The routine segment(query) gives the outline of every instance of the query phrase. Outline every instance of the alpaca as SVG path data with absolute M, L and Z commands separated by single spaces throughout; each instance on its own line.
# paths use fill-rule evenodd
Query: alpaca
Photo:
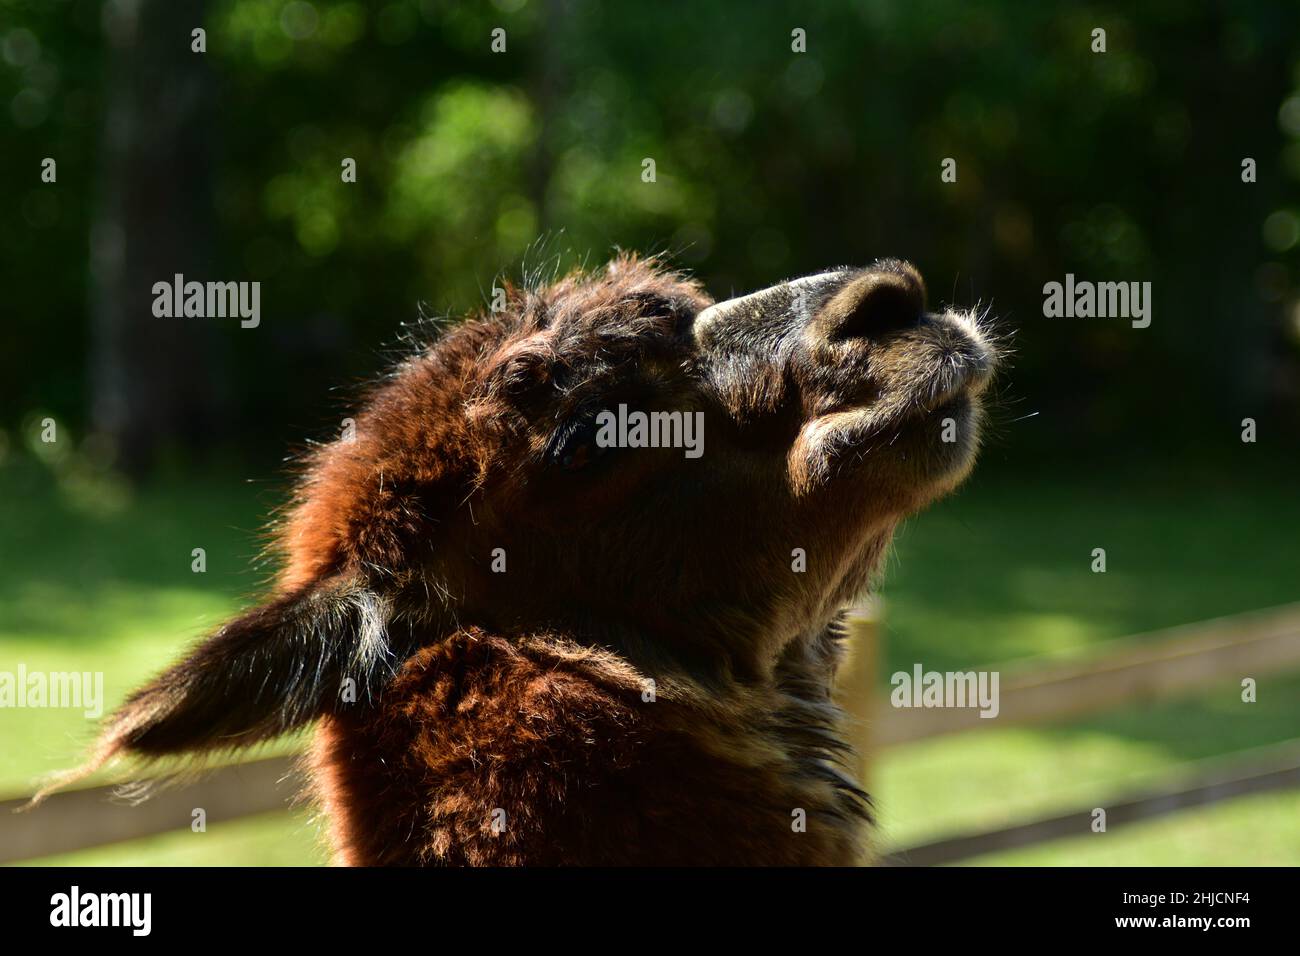
M 245 747 L 313 722 L 312 792 L 326 813 L 336 862 L 355 865 L 852 865 L 869 859 L 869 800 L 845 768 L 851 763 L 830 691 L 842 648 L 841 609 L 867 588 L 898 522 L 961 482 L 977 451 L 981 395 L 998 361 L 997 348 L 972 314 L 926 311 L 924 283 L 911 264 L 886 259 L 864 269 L 841 267 L 714 304 L 698 284 L 654 261 L 623 255 L 595 274 L 575 273 L 539 288 L 508 287 L 505 308 L 461 322 L 402 363 L 371 392 L 350 437 L 317 449 L 273 534 L 284 561 L 270 600 L 234 619 L 130 698 L 107 722 L 89 769 L 119 755 L 148 759 Z M 620 408 L 680 412 L 701 422 L 701 455 L 665 447 L 614 447 L 600 436 L 601 413 Z

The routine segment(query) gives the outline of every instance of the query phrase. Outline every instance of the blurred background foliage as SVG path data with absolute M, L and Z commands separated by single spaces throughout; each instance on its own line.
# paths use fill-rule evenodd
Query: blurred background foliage
M 92 448 L 141 474 L 169 452 L 263 460 L 287 442 L 336 428 L 329 389 L 377 373 L 404 320 L 476 309 L 496 276 L 540 264 L 599 263 L 614 247 L 667 252 L 721 296 L 834 264 L 891 255 L 915 259 L 939 300 L 990 303 L 1014 336 L 1018 356 L 1005 393 L 1017 411 L 1043 413 L 1017 439 L 1094 444 L 1099 452 L 1210 435 L 1234 443 L 1242 416 L 1257 417 L 1269 438 L 1297 434 L 1300 381 L 1300 6 L 1290 2 L 1101 4 L 933 3 L 729 4 L 625 5 L 563 0 L 341 2 L 2 0 L 0 101 L 7 106 L 0 174 L 8 223 L 0 238 L 7 347 L 0 355 L 3 425 L 15 438 L 36 411 L 105 440 Z M 261 281 L 264 322 L 256 331 L 207 320 L 152 320 L 150 285 L 179 271 L 190 277 Z M 1097 280 L 1151 280 L 1155 319 L 1145 331 L 1115 320 L 1043 319 L 1042 285 L 1070 273 Z M 58 184 L 39 181 L 44 156 L 58 160 Z M 190 29 L 207 29 L 207 53 L 190 52 Z M 1107 29 L 1107 53 L 1090 51 L 1093 27 Z M 943 158 L 957 159 L 957 183 L 940 182 Z M 1242 158 L 1257 160 L 1258 182 L 1241 182 Z M 791 52 L 792 28 L 807 30 L 807 53 Z M 341 182 L 342 158 L 357 160 L 357 183 Z M 642 159 L 655 159 L 657 183 L 642 182 Z M 492 29 L 506 30 L 506 52 L 491 52 Z M 131 314 L 114 321 L 107 298 Z M 185 411 L 162 419 L 159 404 Z M 166 371 L 188 365 L 182 383 Z
M 968 667 L 1076 650 L 1124 634 L 1295 600 L 1300 564 L 1295 476 L 1300 438 L 1300 5 L 1291 0 L 1045 4 L 1014 2 L 598 3 L 593 0 L 378 0 L 0 0 L 0 535 L 0 666 L 104 670 L 111 703 L 258 589 L 266 568 L 250 568 L 260 517 L 284 495 L 280 460 L 291 445 L 334 436 L 358 389 L 398 355 L 403 323 L 480 309 L 497 277 L 603 261 L 616 247 L 667 254 L 720 297 L 833 265 L 900 255 L 920 265 L 935 301 L 991 304 L 1017 353 L 999 387 L 988 448 L 968 488 L 904 530 L 885 578 L 888 666 Z M 1296 735 L 1295 679 L 1243 715 L 1232 682 L 1201 697 L 1098 719 L 903 747 L 885 754 L 875 786 L 887 835 L 904 843 L 970 825 L 996 825 L 1128 788 L 1148 773 Z M 1294 792 L 1170 818 L 1107 846 L 1051 844 L 1003 862 L 1296 862 L 1300 853 Z M 300 825 L 275 817 L 196 842 L 186 833 L 77 856 L 87 862 L 307 862 L 321 859 Z M 39 772 L 69 765 L 91 728 L 79 713 L 6 711 L 0 787 L 22 793 Z M 1044 319 L 1042 286 L 1069 274 L 1098 281 L 1151 281 L 1154 321 L 1139 331 L 1122 319 Z M 151 285 L 180 272 L 189 279 L 260 281 L 262 321 L 153 318 Z M 1109 574 L 1089 574 L 1087 554 L 1100 543 L 1112 548 Z M 194 546 L 208 548 L 209 574 L 189 572 Z M 1258 420 L 1258 444 L 1240 442 L 1244 417 Z M 57 183 L 40 182 L 43 158 L 57 159 Z M 44 418 L 58 422 L 58 442 L 39 441 Z M 356 159 L 357 182 L 340 181 L 343 158 Z M 791 52 L 792 29 L 806 30 L 807 53 Z M 1107 30 L 1107 53 L 1091 52 L 1094 28 Z M 957 182 L 940 181 L 944 158 L 957 160 Z M 207 53 L 190 51 L 196 26 L 206 29 Z M 1257 182 L 1242 182 L 1244 158 L 1257 161 Z M 494 29 L 506 30 L 506 52 L 491 52 Z M 644 159 L 656 161 L 657 182 L 642 182 Z

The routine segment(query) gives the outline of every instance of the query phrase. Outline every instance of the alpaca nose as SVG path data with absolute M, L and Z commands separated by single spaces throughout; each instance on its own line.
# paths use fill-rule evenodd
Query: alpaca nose
M 834 342 L 856 339 L 874 339 L 892 332 L 916 326 L 925 312 L 926 298 L 924 283 L 915 268 L 907 263 L 891 260 L 852 275 L 839 291 L 830 296 L 813 320 L 817 330 L 826 340 Z
M 866 269 L 837 269 L 800 278 L 736 298 L 719 302 L 699 312 L 692 330 L 697 343 L 705 347 L 753 347 L 759 343 L 779 341 L 792 333 L 802 334 L 807 328 L 828 342 L 875 338 L 894 330 L 916 326 L 925 312 L 925 287 L 915 267 L 898 260 L 884 260 Z
M 824 302 L 843 286 L 846 278 L 855 274 L 853 270 L 838 269 L 796 279 L 745 295 L 718 302 L 700 312 L 693 323 L 693 335 L 701 346 L 738 347 L 768 342 L 775 343 L 809 325 Z

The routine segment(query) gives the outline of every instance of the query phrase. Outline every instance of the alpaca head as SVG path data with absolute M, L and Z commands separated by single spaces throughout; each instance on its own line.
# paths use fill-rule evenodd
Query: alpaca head
M 504 310 L 454 330 L 404 366 L 357 423 L 357 443 L 327 450 L 289 533 L 288 546 L 312 578 L 348 563 L 409 575 L 444 600 L 457 617 L 501 629 L 550 628 L 615 646 L 634 642 L 677 657 L 752 673 L 767 670 L 783 645 L 816 627 L 863 587 L 897 520 L 955 485 L 971 465 L 978 439 L 979 397 L 995 365 L 995 352 L 968 314 L 927 312 L 923 282 L 912 266 L 894 261 L 825 272 L 713 304 L 696 284 L 646 262 L 624 258 L 597 275 L 575 275 L 538 290 L 510 290 Z
M 507 290 L 504 307 L 452 329 L 390 373 L 355 419 L 355 432 L 318 450 L 276 535 L 287 559 L 275 599 L 226 625 L 181 662 L 135 694 L 111 721 L 94 766 L 121 749 L 148 756 L 255 742 L 331 711 L 349 681 L 369 700 L 407 656 L 455 627 L 470 624 L 506 635 L 549 632 L 619 651 L 635 665 L 763 680 L 792 649 L 813 639 L 841 606 L 865 586 L 898 520 L 956 485 L 969 469 L 977 444 L 980 395 L 996 364 L 996 353 L 969 314 L 927 312 L 923 282 L 911 265 L 888 260 L 867 268 L 837 268 L 715 304 L 695 283 L 646 261 L 620 257 L 598 275 L 575 274 L 543 288 Z

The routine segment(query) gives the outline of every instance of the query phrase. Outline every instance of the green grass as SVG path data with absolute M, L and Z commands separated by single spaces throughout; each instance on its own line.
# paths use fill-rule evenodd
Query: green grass
M 1177 784 L 1188 776 L 1192 764 L 1233 757 L 1235 753 L 1294 739 L 1300 726 L 1300 676 L 1261 678 L 1258 703 L 1244 704 L 1233 681 L 1188 698 L 1146 707 L 1133 707 L 1066 724 L 987 730 L 936 738 L 886 751 L 874 769 L 872 785 L 881 820 L 882 838 L 890 847 L 905 847 L 967 832 L 1001 828 L 1073 810 L 1107 805 L 1109 801 L 1163 788 L 1166 782 Z M 1120 845 L 1127 837 L 1111 834 Z M 1300 863 L 1299 845 L 1293 860 Z
M 104 710 L 112 709 L 141 680 L 168 663 L 180 647 L 203 636 L 258 589 L 259 575 L 248 569 L 259 548 L 254 532 L 263 506 L 252 486 L 235 480 L 197 480 L 152 487 L 132 496 L 110 485 L 101 489 L 66 484 L 25 461 L 0 472 L 0 524 L 6 536 L 0 558 L 0 669 L 13 671 L 21 661 L 29 671 L 87 671 L 104 673 Z M 76 709 L 0 709 L 0 723 L 7 746 L 0 750 L 0 794 L 28 793 L 37 776 L 75 763 L 81 748 L 93 738 L 95 722 Z M 206 549 L 206 573 L 191 571 L 193 548 Z
M 1157 471 L 1099 464 L 1080 476 L 1017 470 L 986 475 L 979 471 L 958 495 L 911 519 L 900 533 L 884 578 L 887 654 L 891 672 L 919 661 L 936 670 L 958 669 L 1080 649 L 1104 640 L 1300 600 L 1300 501 L 1294 472 L 1271 466 L 1232 472 L 1216 468 Z M 1092 573 L 1094 548 L 1106 550 L 1106 573 Z
M 1247 797 L 1133 826 L 998 854 L 992 854 L 967 861 L 968 865 L 1019 866 L 1295 866 L 1300 857 L 1300 793 L 1295 790 Z
M 182 830 L 130 842 L 44 858 L 34 863 L 43 866 L 304 866 L 323 865 L 328 860 L 316 825 L 304 815 L 276 812 L 224 823 L 211 824 L 203 834 Z
M 884 579 L 886 675 L 919 662 L 928 670 L 969 669 L 1047 655 L 1067 655 L 1118 637 L 1300 600 L 1300 500 L 1292 473 L 1266 464 L 1256 471 L 1233 472 L 1215 468 L 1174 472 L 1098 465 L 1094 473 L 1076 478 L 1005 472 L 976 477 L 960 494 L 912 520 L 900 535 Z M 884 752 L 875 766 L 873 784 L 886 844 L 900 847 L 972 830 L 1007 826 L 1176 781 L 1187 763 L 1300 737 L 1300 676 L 1262 677 L 1258 704 L 1243 704 L 1235 679 L 1197 695 L 1045 727 L 995 729 L 923 741 Z M 1172 865 L 1181 862 L 1229 864 L 1266 857 L 1300 863 L 1296 827 L 1286 814 L 1295 804 L 1284 796 L 1254 801 L 1272 810 L 1280 840 L 1272 844 L 1255 839 L 1267 826 L 1191 847 L 1181 833 L 1221 833 L 1243 817 L 1221 806 L 1135 826 L 1097 840 L 1059 841 L 994 861 L 1086 865 L 1106 860 Z M 1106 549 L 1107 572 L 1092 572 L 1092 550 Z
M 1300 500 L 1292 473 L 1264 464 L 1247 471 L 1102 467 L 1079 475 L 1004 468 L 981 471 L 961 493 L 911 520 L 901 533 L 884 575 L 886 674 L 920 662 L 929 670 L 965 669 L 1044 655 L 1068 654 L 1116 637 L 1300 599 Z M 0 471 L 0 669 L 104 671 L 106 709 L 257 592 L 264 571 L 249 569 L 259 547 L 254 532 L 275 496 L 224 474 L 164 481 L 131 494 L 111 483 L 61 480 L 31 462 L 12 462 Z M 901 846 L 1111 799 L 1179 775 L 1189 763 L 1292 738 L 1300 727 L 1300 677 L 1261 679 L 1258 704 L 1241 704 L 1234 682 L 1182 699 L 1053 726 L 987 730 L 903 746 L 881 755 L 872 773 L 885 843 Z M 1265 795 L 977 862 L 1059 864 L 1300 862 L 1295 793 Z M 325 860 L 312 826 L 300 816 L 277 814 L 82 852 L 41 863 L 312 864 Z M 95 724 L 75 711 L 4 709 L 0 713 L 0 794 L 26 794 L 40 775 L 75 763 Z M 191 572 L 191 549 L 206 548 L 208 573 Z M 1107 549 L 1107 573 L 1091 572 L 1092 548 Z

